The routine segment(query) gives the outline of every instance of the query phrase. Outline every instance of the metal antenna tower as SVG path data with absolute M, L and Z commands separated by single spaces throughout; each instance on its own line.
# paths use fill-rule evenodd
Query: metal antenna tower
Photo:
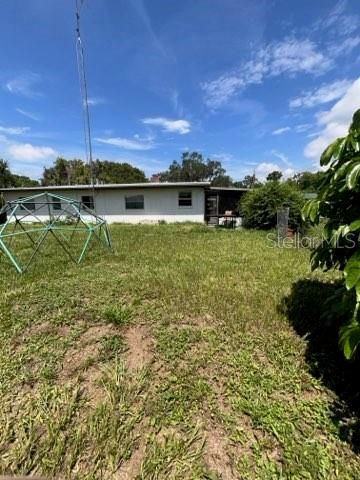
M 93 156 L 92 151 L 91 130 L 89 108 L 87 85 L 84 56 L 84 50 L 81 38 L 80 29 L 80 12 L 85 0 L 75 0 L 76 8 L 76 48 L 78 71 L 83 115 L 83 117 L 85 148 L 86 159 L 90 167 L 91 180 L 91 184 L 93 188 L 93 194 L 95 189 L 94 186 L 95 182 L 94 173 Z

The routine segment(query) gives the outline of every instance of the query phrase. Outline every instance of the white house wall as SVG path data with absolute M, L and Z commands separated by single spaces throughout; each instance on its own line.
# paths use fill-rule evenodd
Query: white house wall
M 165 221 L 169 223 L 178 222 L 204 222 L 205 196 L 204 188 L 191 188 L 152 187 L 142 189 L 138 188 L 134 189 L 113 189 L 95 190 L 95 198 L 96 213 L 104 218 L 110 223 L 157 223 L 160 221 Z M 89 195 L 93 195 L 92 190 L 85 189 L 83 190 L 48 190 L 49 194 L 59 195 L 80 201 L 82 196 Z M 125 210 L 125 196 L 144 195 L 144 210 Z M 16 200 L 22 197 L 27 197 L 35 195 L 42 192 L 41 191 L 19 191 L 5 192 L 5 201 Z M 192 207 L 178 207 L 178 195 L 180 191 L 192 191 Z M 39 219 L 44 220 L 49 219 L 47 206 L 36 212 Z M 28 216 L 27 221 L 36 221 L 33 216 Z

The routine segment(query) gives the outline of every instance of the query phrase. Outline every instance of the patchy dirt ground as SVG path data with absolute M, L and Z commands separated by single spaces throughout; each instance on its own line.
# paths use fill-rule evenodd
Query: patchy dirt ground
M 356 375 L 351 376 L 336 355 L 336 349 L 327 350 L 320 338 L 311 344 L 313 335 L 297 328 L 305 317 L 310 325 L 321 325 L 319 304 L 326 300 L 320 285 L 315 296 L 306 249 L 269 249 L 266 236 L 258 232 L 209 230 L 200 226 L 159 225 L 155 226 L 114 226 L 112 230 L 116 253 L 106 255 L 94 244 L 82 266 L 66 264 L 55 244 L 45 251 L 35 268 L 22 277 L 0 269 L 0 282 L 15 286 L 0 297 L 0 474 L 41 476 L 64 480 L 194 480 L 202 479 L 243 480 L 308 478 L 312 480 L 360 478 L 360 464 L 356 442 L 359 419 L 341 385 L 350 385 Z M 290 298 L 301 311 L 295 320 L 282 307 Z M 294 300 L 297 282 L 305 283 L 306 289 Z
M 127 347 L 126 358 L 126 365 L 129 370 L 141 369 L 150 364 L 153 357 L 153 341 L 148 328 L 143 325 L 136 325 L 128 328 L 124 335 Z

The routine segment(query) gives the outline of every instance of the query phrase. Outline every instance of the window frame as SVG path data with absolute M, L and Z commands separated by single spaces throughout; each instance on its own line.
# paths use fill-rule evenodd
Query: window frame
M 62 205 L 61 200 L 52 196 L 51 197 L 51 201 L 52 209 L 55 211 L 61 211 L 62 209 Z
M 26 202 L 22 202 L 20 205 L 20 210 L 25 211 L 30 211 L 32 212 L 36 210 L 36 206 L 34 201 L 30 201 Z M 23 200 L 27 197 L 19 197 L 18 200 Z
M 134 195 L 131 195 L 125 196 L 124 200 L 125 202 L 125 210 L 144 210 L 145 208 L 145 198 L 143 194 L 138 194 Z M 143 201 L 128 201 L 132 198 L 136 198 L 137 197 L 141 197 Z M 133 206 L 129 206 L 129 202 L 131 205 Z
M 178 208 L 193 208 L 193 194 L 192 190 L 180 190 L 182 191 L 178 191 Z M 185 204 L 181 205 L 180 202 L 185 201 L 190 199 L 190 204 Z M 181 198 L 181 195 L 187 195 L 188 197 L 187 199 L 185 198 Z
M 88 209 L 93 210 L 94 210 L 95 206 L 94 198 L 93 195 L 82 195 L 81 198 L 81 204 L 88 208 Z M 85 198 L 90 200 L 84 201 Z

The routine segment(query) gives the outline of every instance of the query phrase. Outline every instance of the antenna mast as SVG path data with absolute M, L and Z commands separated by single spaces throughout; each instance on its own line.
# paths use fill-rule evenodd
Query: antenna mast
M 91 183 L 94 192 L 95 177 L 94 179 L 94 170 L 92 150 L 91 131 L 89 108 L 86 76 L 84 56 L 84 50 L 81 38 L 80 29 L 80 10 L 85 0 L 75 0 L 76 6 L 76 48 L 78 71 L 82 106 L 85 147 L 86 160 L 90 167 Z

